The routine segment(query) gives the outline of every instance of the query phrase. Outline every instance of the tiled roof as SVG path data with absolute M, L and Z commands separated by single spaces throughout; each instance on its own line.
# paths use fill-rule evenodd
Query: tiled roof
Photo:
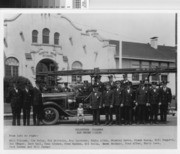
M 122 44 L 122 58 L 137 59 L 155 60 L 156 61 L 171 61 L 175 62 L 176 52 L 175 54 L 175 49 L 174 47 L 166 46 L 158 46 L 158 49 L 155 49 L 150 46 L 150 44 L 140 43 L 131 42 L 127 42 L 123 41 Z

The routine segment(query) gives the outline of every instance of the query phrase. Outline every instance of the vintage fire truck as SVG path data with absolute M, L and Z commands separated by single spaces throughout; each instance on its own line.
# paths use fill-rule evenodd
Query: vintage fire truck
M 43 96 L 44 114 L 43 123 L 46 125 L 52 125 L 57 123 L 60 119 L 60 117 L 72 117 L 77 115 L 77 108 L 79 104 L 79 103 L 83 103 L 83 107 L 85 112 L 85 115 L 90 114 L 91 114 L 91 111 L 89 107 L 90 105 L 88 99 L 88 93 L 78 92 L 77 94 L 76 90 L 72 92 L 48 93 L 43 93 L 42 96 Z M 133 73 L 140 74 L 144 74 L 142 73 L 148 74 L 148 79 L 150 78 L 149 77 L 157 74 L 166 73 L 176 73 L 178 69 L 174 68 L 166 68 L 146 69 L 102 69 L 94 68 L 96 69 L 82 70 L 71 70 L 63 71 L 51 72 L 41 73 L 38 75 L 52 76 L 56 77 L 59 76 L 80 75 L 89 75 L 92 77 L 91 78 L 97 75 L 103 75 L 114 74 L 112 75 L 119 74 L 135 74 Z M 137 84 L 132 84 L 133 89 L 136 90 L 139 85 L 139 83 L 135 83 Z M 171 109 L 168 111 L 174 115 L 174 112 Z M 75 88 L 81 88 L 81 84 L 80 86 Z M 103 111 L 100 113 L 103 114 Z

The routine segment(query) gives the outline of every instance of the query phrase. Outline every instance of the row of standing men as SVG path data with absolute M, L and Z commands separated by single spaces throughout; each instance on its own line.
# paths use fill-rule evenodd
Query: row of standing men
M 13 83 L 13 87 L 10 91 L 7 98 L 8 102 L 12 103 L 11 104 L 12 116 L 12 125 L 21 125 L 21 112 L 23 109 L 23 125 L 30 125 L 30 116 L 31 106 L 33 110 L 33 121 L 34 125 L 39 125 L 43 115 L 43 110 L 42 95 L 39 87 L 37 83 L 34 88 L 31 89 L 29 83 L 26 83 L 25 88 L 23 89 L 21 89 L 18 87 L 16 82 Z
M 109 76 L 109 82 L 104 85 L 100 80 L 101 76 L 96 76 L 96 81 L 93 86 L 93 89 L 89 96 L 90 106 L 92 110 L 93 118 L 93 125 L 100 125 L 100 112 L 105 112 L 105 125 L 113 125 L 113 112 L 115 112 L 115 118 L 116 124 L 121 125 L 122 123 L 126 124 L 139 123 L 146 123 L 147 121 L 151 123 L 158 123 L 158 112 L 160 109 L 160 120 L 163 124 L 167 122 L 167 116 L 168 106 L 171 102 L 172 96 L 171 89 L 167 87 L 167 82 L 163 81 L 161 87 L 157 86 L 157 82 L 152 82 L 152 86 L 146 86 L 145 81 L 141 81 L 139 87 L 135 90 L 132 89 L 132 83 L 127 80 L 127 76 L 124 74 L 124 80 L 117 82 L 113 82 L 113 76 Z

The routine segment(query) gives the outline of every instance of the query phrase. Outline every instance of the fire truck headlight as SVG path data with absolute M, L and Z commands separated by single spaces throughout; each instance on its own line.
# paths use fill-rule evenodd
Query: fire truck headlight
M 68 99 L 68 103 L 72 103 L 77 101 L 74 99 Z

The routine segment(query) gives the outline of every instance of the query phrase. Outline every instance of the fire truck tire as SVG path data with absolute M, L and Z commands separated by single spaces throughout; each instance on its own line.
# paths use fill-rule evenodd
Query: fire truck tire
M 46 125 L 52 125 L 57 123 L 59 119 L 59 113 L 57 109 L 53 107 L 47 107 L 49 106 L 45 107 L 44 108 L 44 114 L 42 122 Z

